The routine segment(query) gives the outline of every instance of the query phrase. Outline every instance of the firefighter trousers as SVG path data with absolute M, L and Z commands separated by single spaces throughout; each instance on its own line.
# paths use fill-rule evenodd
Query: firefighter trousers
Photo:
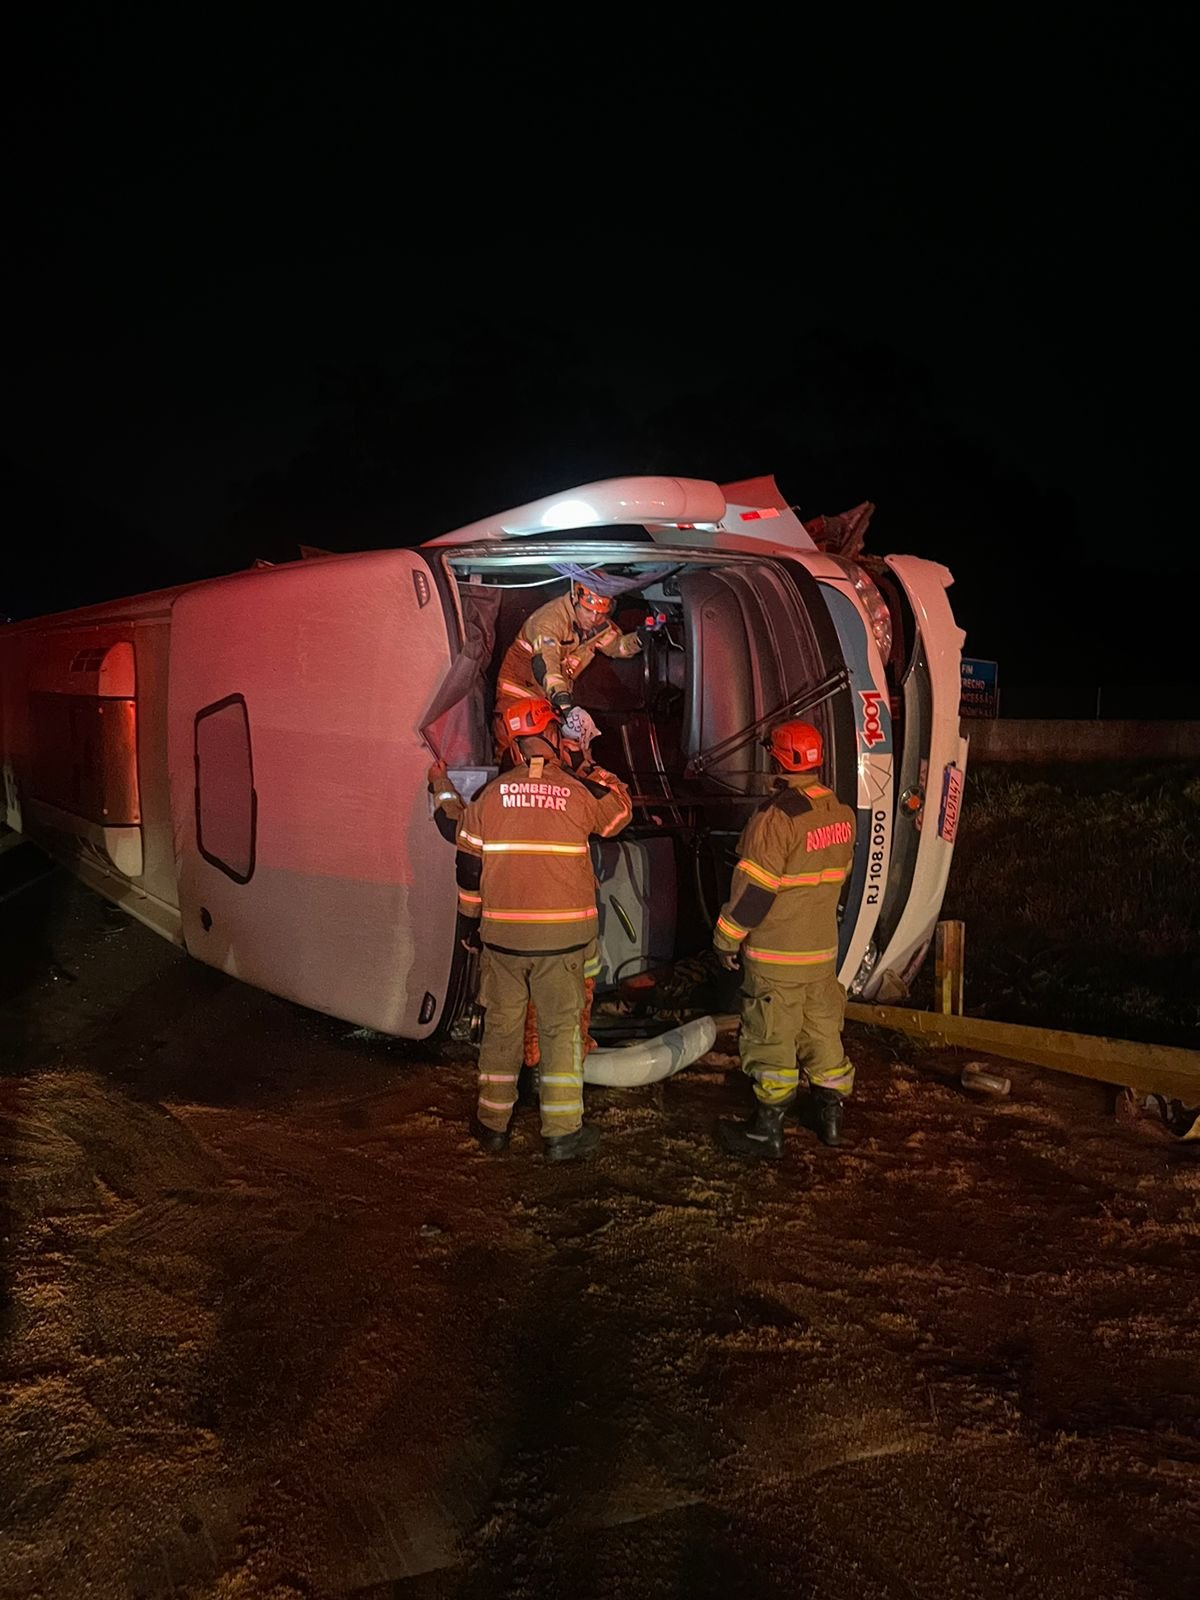
M 829 1089 L 847 1097 L 853 1089 L 854 1068 L 845 1056 L 842 1038 L 846 994 L 834 974 L 814 981 L 780 982 L 775 974 L 764 976 L 747 960 L 741 999 L 740 1053 L 743 1071 L 753 1078 L 755 1095 L 764 1104 L 778 1104 L 791 1098 L 797 1091 L 802 1070 L 811 1086 Z
M 581 1019 L 581 1037 L 585 1057 L 598 1047 L 589 1031 L 596 979 L 602 965 L 597 945 L 594 940 L 587 953 L 584 971 L 584 984 L 585 996 Z M 526 1014 L 523 1054 L 523 1065 L 530 1068 L 537 1068 L 540 1064 L 540 1048 L 538 1038 L 537 1008 L 531 1001 Z
M 581 1014 L 585 999 L 584 974 L 589 948 L 556 955 L 503 953 L 485 945 L 482 951 L 479 1002 L 485 1009 L 483 1039 L 480 1047 L 478 1117 L 482 1124 L 500 1132 L 508 1127 L 517 1094 L 519 1070 L 522 1064 L 526 1013 L 531 1001 L 536 1008 L 540 1055 L 540 1101 L 542 1136 L 556 1137 L 576 1132 L 582 1124 L 583 1088 Z

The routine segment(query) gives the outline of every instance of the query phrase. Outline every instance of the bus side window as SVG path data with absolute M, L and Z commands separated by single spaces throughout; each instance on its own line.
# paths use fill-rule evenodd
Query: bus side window
M 246 884 L 254 873 L 257 811 L 257 798 L 254 788 L 248 709 L 242 695 L 232 695 L 201 710 L 195 718 L 195 808 L 198 851 L 205 859 L 237 883 Z

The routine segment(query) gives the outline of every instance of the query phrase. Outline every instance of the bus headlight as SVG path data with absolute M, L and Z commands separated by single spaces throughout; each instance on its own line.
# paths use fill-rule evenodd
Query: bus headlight
M 871 577 L 860 568 L 853 568 L 853 585 L 867 611 L 873 635 L 885 666 L 891 654 L 892 638 L 892 623 L 890 611 L 882 593 Z
M 885 597 L 871 576 L 853 560 L 843 557 L 833 557 L 851 582 L 867 613 L 872 633 L 885 666 L 890 656 L 893 634 L 891 614 Z
M 856 997 L 861 994 L 874 969 L 878 959 L 879 953 L 876 941 L 872 939 L 864 956 L 858 970 L 849 987 L 848 993 L 852 997 Z

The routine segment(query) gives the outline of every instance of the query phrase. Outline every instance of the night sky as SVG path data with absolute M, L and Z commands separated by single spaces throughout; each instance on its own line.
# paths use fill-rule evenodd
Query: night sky
M 1011 710 L 1088 711 L 1101 681 L 1109 708 L 1190 715 L 1193 595 L 1199 573 L 1191 482 L 1195 330 L 1183 41 L 1118 7 L 1022 36 L 974 20 L 975 34 L 914 36 L 910 18 L 840 45 L 656 31 L 554 36 L 513 17 L 334 38 L 293 23 L 220 24 L 72 9 L 28 20 L 10 59 L 6 374 L 0 477 L 7 529 L 0 612 L 19 617 L 284 558 L 303 542 L 337 550 L 414 542 L 482 515 L 596 477 L 645 472 L 729 479 L 772 470 L 803 516 L 877 502 L 868 549 L 917 552 L 948 564 L 969 654 L 999 660 Z

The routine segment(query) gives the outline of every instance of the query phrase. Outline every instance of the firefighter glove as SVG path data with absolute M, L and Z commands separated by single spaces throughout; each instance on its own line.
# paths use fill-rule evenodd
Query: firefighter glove
M 667 619 L 665 613 L 660 612 L 652 614 L 648 614 L 635 631 L 641 644 L 644 648 L 651 638 L 665 627 Z

